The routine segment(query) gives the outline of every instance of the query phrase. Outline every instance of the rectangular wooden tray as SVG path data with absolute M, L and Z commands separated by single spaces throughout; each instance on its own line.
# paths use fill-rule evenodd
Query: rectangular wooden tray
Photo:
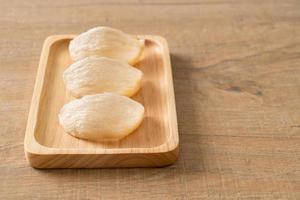
M 62 74 L 67 67 L 72 63 L 68 50 L 69 41 L 76 35 L 58 35 L 48 37 L 45 41 L 40 60 L 31 106 L 28 119 L 24 143 L 25 153 L 26 157 L 31 165 L 36 168 L 99 168 L 122 167 L 156 167 L 170 165 L 176 161 L 178 154 L 178 146 L 179 142 L 171 66 L 169 52 L 167 43 L 165 39 L 159 36 L 138 36 L 145 40 L 145 48 L 143 57 L 137 65 L 144 73 L 141 90 L 132 98 L 144 105 L 145 109 L 145 117 L 140 127 L 133 133 L 118 142 L 112 142 L 98 143 L 75 138 L 64 132 L 58 121 L 58 115 L 59 111 L 63 105 L 73 99 L 65 89 L 62 78 Z

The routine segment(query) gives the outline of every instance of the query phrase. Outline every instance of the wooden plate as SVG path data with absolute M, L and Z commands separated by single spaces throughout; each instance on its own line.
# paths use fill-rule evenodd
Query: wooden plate
M 178 146 L 179 142 L 173 85 L 172 76 L 168 46 L 166 40 L 159 36 L 140 36 L 141 39 L 145 39 L 145 49 L 143 57 L 137 67 L 143 71 L 144 75 L 141 90 L 132 98 L 144 105 L 145 109 L 145 117 L 140 127 L 133 133 L 118 142 L 108 142 L 100 143 L 83 140 L 75 138 L 64 132 L 58 121 L 58 113 L 63 105 L 73 99 L 66 90 L 62 78 L 62 74 L 67 67 L 72 63 L 68 50 L 69 41 L 76 35 L 58 35 L 47 38 L 44 44 L 41 57 L 27 125 L 24 145 L 26 157 L 32 166 L 38 168 L 81 168 L 136 167 L 150 167 L 170 165 L 176 161 L 178 153 Z

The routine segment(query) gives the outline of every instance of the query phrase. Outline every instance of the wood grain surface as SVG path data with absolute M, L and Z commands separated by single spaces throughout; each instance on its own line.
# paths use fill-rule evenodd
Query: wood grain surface
M 300 2 L 296 0 L 267 0 L 263 1 L 253 0 L 189 0 L 185 1 L 173 0 L 159 1 L 141 0 L 123 1 L 119 0 L 83 1 L 29 1 L 1 0 L 0 5 L 0 175 L 0 199 L 201 199 L 300 199 L 300 30 Z M 180 158 L 176 164 L 167 168 L 133 169 L 51 170 L 36 170 L 29 167 L 24 157 L 23 142 L 27 118 L 43 41 L 48 35 L 78 33 L 96 25 L 108 25 L 133 34 L 163 35 L 168 41 L 171 53 L 180 138 Z

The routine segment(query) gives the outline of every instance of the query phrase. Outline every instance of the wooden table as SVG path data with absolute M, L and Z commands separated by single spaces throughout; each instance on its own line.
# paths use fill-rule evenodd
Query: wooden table
M 295 0 L 271 1 L 190 0 L 186 1 L 172 0 L 163 1 L 133 0 L 126 2 L 120 0 L 84 1 L 29 1 L 1 0 L 0 13 L 0 164 L 0 199 L 201 199 L 300 199 L 300 2 Z M 170 45 L 180 134 L 180 158 L 175 165 L 165 168 L 135 169 L 97 169 L 35 170 L 28 166 L 23 153 L 23 141 L 27 117 L 43 40 L 49 35 L 55 34 L 78 33 L 97 25 L 108 25 L 135 34 L 158 34 L 166 37 Z

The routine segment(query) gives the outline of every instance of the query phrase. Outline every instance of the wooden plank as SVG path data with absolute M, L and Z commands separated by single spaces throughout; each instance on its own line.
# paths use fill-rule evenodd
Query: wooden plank
M 118 198 L 124 196 L 128 198 L 132 197 L 132 193 L 136 194 L 135 198 L 137 199 L 143 196 L 150 198 L 159 196 L 169 198 L 197 198 L 218 197 L 237 198 L 241 196 L 246 198 L 257 197 L 266 198 L 285 197 L 295 200 L 299 192 L 299 155 L 300 151 L 299 140 L 279 139 L 273 139 L 241 137 L 231 137 L 188 135 L 182 135 L 181 158 L 176 164 L 168 168 L 109 170 L 55 170 L 49 171 L 45 170 L 39 171 L 30 169 L 24 160 L 17 160 L 22 155 L 15 155 L 14 147 L 7 146 L 5 152 L 8 158 L 15 158 L 8 159 L 1 163 L 2 181 L 0 187 L 10 189 L 5 194 L 24 195 L 29 198 L 32 194 L 27 192 L 25 188 L 30 187 L 32 192 L 44 196 L 40 189 L 40 182 L 44 183 L 48 190 L 48 195 L 61 195 L 65 198 L 75 198 L 80 199 L 86 196 L 91 198 L 104 197 Z M 21 182 L 11 179 L 13 175 L 12 164 L 17 172 L 18 178 Z M 112 186 L 116 187 L 118 192 L 114 193 L 110 191 Z M 86 192 L 80 193 L 74 189 L 83 186 L 80 190 Z M 20 143 L 16 148 L 23 148 Z M 29 182 L 29 186 L 21 184 Z M 17 189 L 13 184 L 18 184 Z
M 205 199 L 209 198 L 220 199 L 300 199 L 300 193 L 299 114 L 300 80 L 299 76 L 300 28 L 300 2 L 295 0 L 281 1 L 224 1 L 190 1 L 184 2 L 175 0 L 161 1 L 67 1 L 61 2 L 39 1 L 13 1 L 1 1 L 0 14 L 0 137 L 0 177 L 0 199 L 43 199 L 47 198 L 60 199 L 158 199 Z M 36 171 L 27 166 L 23 153 L 23 140 L 28 112 L 39 58 L 43 40 L 50 34 L 78 33 L 96 25 L 108 25 L 135 34 L 155 34 L 165 36 L 169 42 L 171 52 L 180 137 L 182 142 L 179 162 L 170 168 L 152 169 L 80 170 Z

